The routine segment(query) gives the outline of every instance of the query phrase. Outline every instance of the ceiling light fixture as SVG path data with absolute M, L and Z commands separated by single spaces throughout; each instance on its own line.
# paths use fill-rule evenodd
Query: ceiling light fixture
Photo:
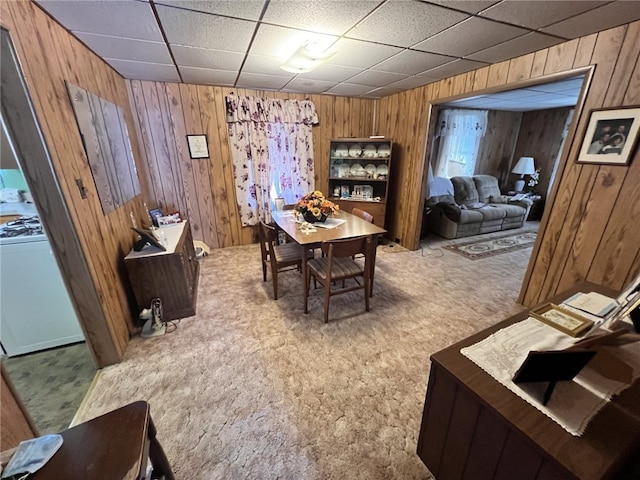
M 308 73 L 335 54 L 337 51 L 322 50 L 318 44 L 308 42 L 301 46 L 296 51 L 280 68 L 285 71 L 298 74 L 303 73 Z

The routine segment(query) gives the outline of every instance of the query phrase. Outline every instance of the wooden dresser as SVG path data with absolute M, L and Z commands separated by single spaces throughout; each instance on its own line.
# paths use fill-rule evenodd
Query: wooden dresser
M 194 315 L 196 311 L 196 302 L 199 267 L 196 257 L 189 223 L 186 221 L 176 225 L 161 227 L 161 235 L 166 235 L 167 242 L 166 251 L 162 251 L 150 245 L 146 245 L 142 250 L 137 252 L 132 250 L 124 259 L 139 311 L 145 308 L 149 308 L 153 299 L 160 298 L 163 306 L 163 320 L 170 320 Z
M 417 450 L 419 456 L 437 480 L 458 479 L 489 480 L 500 479 L 572 480 L 639 479 L 638 456 L 640 445 L 640 381 L 613 398 L 591 421 L 582 437 L 573 436 L 548 417 L 500 384 L 475 364 L 460 353 L 461 348 L 477 343 L 493 333 L 529 316 L 526 310 L 431 356 L 431 368 Z M 588 283 L 549 300 L 558 303 L 578 291 L 596 291 L 615 297 L 616 293 Z

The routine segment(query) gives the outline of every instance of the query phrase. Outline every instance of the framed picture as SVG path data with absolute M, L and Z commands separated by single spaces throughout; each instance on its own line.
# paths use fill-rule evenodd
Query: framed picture
M 191 159 L 209 158 L 208 144 L 206 135 L 202 134 L 200 135 L 187 135 L 187 140 Z
M 628 165 L 633 157 L 640 130 L 640 106 L 632 106 L 609 109 L 603 109 L 591 110 L 586 133 L 576 162 L 583 163 L 621 165 Z
M 594 322 L 578 315 L 568 310 L 562 308 L 552 303 L 548 303 L 534 310 L 530 311 L 531 316 L 569 335 L 575 337 L 591 327 Z

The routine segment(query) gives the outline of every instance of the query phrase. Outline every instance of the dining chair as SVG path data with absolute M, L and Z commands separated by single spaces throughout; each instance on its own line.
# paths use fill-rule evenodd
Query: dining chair
M 361 218 L 369 222 L 370 223 L 374 223 L 374 219 L 373 216 L 369 213 L 363 210 L 356 207 L 354 207 L 351 212 L 352 214 Z
M 307 277 L 305 281 L 304 304 L 304 313 L 308 313 L 308 300 L 311 278 L 315 278 L 313 283 L 320 282 L 324 289 L 324 322 L 328 323 L 329 305 L 332 296 L 362 289 L 364 290 L 365 304 L 366 311 L 369 311 L 370 283 L 371 236 L 326 241 L 322 242 L 321 248 L 325 256 L 313 258 L 307 262 Z M 353 260 L 353 255 L 363 253 L 365 260 L 364 265 Z M 356 284 L 345 284 L 345 280 L 353 280 Z M 362 283 L 358 280 L 362 278 Z M 338 284 L 342 285 L 336 288 Z
M 356 207 L 354 207 L 351 212 L 355 216 L 359 217 L 370 223 L 374 223 L 374 217 L 368 212 Z M 370 274 L 370 280 L 371 284 L 370 295 L 373 296 L 373 287 L 374 273 L 373 268 Z M 373 244 L 373 248 L 376 248 L 378 243 L 378 239 L 376 236 Z M 370 263 L 373 265 L 373 262 Z
M 293 269 L 301 270 L 302 250 L 298 244 L 292 243 L 278 244 L 276 228 L 261 221 L 259 225 L 259 241 L 261 250 L 263 277 L 263 281 L 267 282 L 267 270 L 270 269 L 272 278 L 274 299 L 278 300 L 278 273 Z M 313 252 L 307 252 L 308 259 L 312 257 Z

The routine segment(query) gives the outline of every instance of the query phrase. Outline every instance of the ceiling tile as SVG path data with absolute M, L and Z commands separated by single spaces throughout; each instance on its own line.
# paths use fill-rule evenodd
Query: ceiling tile
M 474 17 L 466 20 L 412 47 L 414 49 L 454 56 L 462 57 L 528 33 L 528 30 L 506 25 L 488 20 Z
M 159 5 L 156 7 L 169 43 L 219 50 L 235 52 L 245 52 L 253 35 L 256 23 L 249 21 L 229 18 Z
M 144 61 L 154 63 L 174 64 L 172 60 L 165 42 L 156 42 L 126 38 L 115 37 L 103 35 L 86 33 L 78 33 L 75 35 L 97 54 L 102 57 L 114 58 L 126 60 L 139 61 Z
M 371 86 L 363 85 L 359 85 L 347 83 L 341 83 L 326 91 L 325 93 L 333 95 L 346 96 L 355 97 L 366 93 L 372 90 Z
M 425 75 L 434 78 L 447 78 L 479 68 L 486 66 L 488 64 L 480 62 L 463 59 L 459 59 L 420 73 L 419 75 Z
M 291 77 L 283 76 L 276 76 L 257 74 L 245 73 L 241 73 L 237 81 L 236 86 L 240 88 L 262 89 L 269 90 L 278 90 L 284 87 L 291 79 Z M 283 74 L 287 72 L 283 72 Z
M 388 86 L 372 90 L 361 96 L 368 98 L 379 98 L 400 92 L 403 88 L 393 88 Z
M 271 0 L 263 18 L 264 22 L 316 32 L 338 35 L 342 35 L 381 3 L 381 0 L 325 0 L 321 2 L 302 2 L 298 0 Z
M 414 75 L 425 71 L 440 65 L 450 62 L 454 58 L 445 56 L 410 50 L 405 50 L 391 58 L 380 63 L 375 66 L 375 70 L 384 71 L 395 73 L 401 73 L 409 75 Z
M 443 8 L 435 5 L 419 2 L 410 2 L 403 0 L 389 0 L 372 14 L 345 35 L 350 38 L 367 40 L 390 45 L 409 47 L 465 19 L 469 15 Z
M 87 1 L 83 2 L 73 1 L 41 1 L 37 4 L 57 19 L 69 30 L 108 35 L 113 36 L 163 42 L 163 38 L 150 5 L 143 2 L 115 0 Z
M 575 38 L 586 35 L 640 19 L 640 6 L 637 0 L 629 1 L 618 1 L 589 11 L 571 18 L 541 29 L 541 31 L 551 34 L 557 35 L 567 38 Z
M 603 4 L 610 3 L 610 0 L 598 1 L 594 0 L 582 1 L 575 0 L 561 1 L 556 0 L 534 1 L 505 0 L 482 12 L 480 15 L 489 18 L 534 29 L 538 29 L 595 8 Z
M 179 67 L 183 66 L 192 67 L 221 70 L 233 70 L 237 71 L 240 67 L 244 58 L 243 53 L 214 50 L 178 45 L 170 45 L 176 62 Z
M 299 75 L 287 84 L 285 90 L 306 93 L 322 93 L 336 85 L 336 82 L 309 79 Z
M 229 71 L 210 69 L 191 67 L 180 67 L 180 72 L 185 83 L 210 85 L 233 86 L 237 76 L 237 71 Z
M 166 5 L 226 16 L 257 21 L 260 17 L 264 4 L 264 0 L 235 0 L 231 1 L 227 0 L 210 0 L 206 1 L 190 0 L 154 0 L 155 5 Z
M 436 4 L 474 14 L 495 4 L 498 3 L 498 0 L 466 0 L 462 1 L 442 0 L 429 0 L 429 4 L 430 3 Z
M 291 78 L 296 75 L 283 70 L 279 67 L 283 62 L 276 57 L 272 57 L 257 55 L 248 55 L 243 66 L 242 72 L 247 73 L 260 74 L 278 76 L 286 76 Z
M 349 82 L 361 85 L 368 85 L 372 87 L 379 87 L 407 78 L 407 75 L 393 72 L 388 72 L 372 70 L 367 70 L 349 79 Z
M 351 78 L 363 71 L 362 69 L 356 68 L 332 65 L 325 64 L 321 64 L 311 72 L 303 74 L 300 74 L 300 76 L 308 79 L 328 81 L 336 83 L 337 82 L 341 82 Z
M 125 60 L 104 58 L 107 63 L 108 63 L 124 77 L 130 79 L 158 81 L 171 82 L 180 82 L 180 78 L 175 67 L 171 65 L 142 62 L 138 62 Z
M 424 76 L 412 76 L 394 83 L 387 85 L 387 87 L 396 88 L 403 90 L 415 88 L 431 83 L 439 79 L 437 79 Z
M 337 36 L 320 34 L 297 29 L 261 24 L 259 27 L 251 47 L 251 54 L 277 57 L 283 62 L 290 58 L 298 48 L 308 42 L 317 44 L 321 49 L 325 49 L 331 46 L 338 38 Z
M 496 63 L 530 53 L 562 42 L 563 40 L 536 32 L 533 32 L 528 34 L 478 52 L 468 56 L 467 58 L 473 60 L 491 63 Z
M 340 65 L 358 68 L 367 69 L 380 62 L 401 52 L 401 48 L 377 44 L 361 41 L 342 38 L 332 48 L 338 52 L 326 61 L 327 64 L 336 65 Z

